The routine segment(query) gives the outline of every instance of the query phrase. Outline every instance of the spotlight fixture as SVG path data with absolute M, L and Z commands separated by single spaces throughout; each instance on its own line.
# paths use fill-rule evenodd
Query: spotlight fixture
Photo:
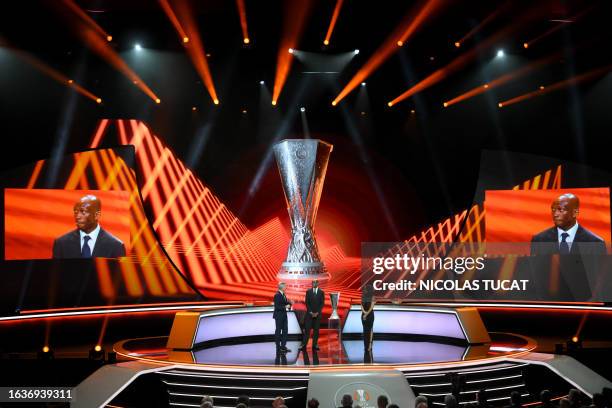
M 242 114 L 247 114 L 248 113 L 247 109 L 243 109 L 242 112 Z
M 410 112 L 411 114 L 415 114 L 416 112 L 413 108 Z
M 91 349 L 89 350 L 89 354 L 88 356 L 90 360 L 104 360 L 105 355 L 104 351 L 100 345 L 96 345 Z
M 577 343 L 579 339 L 578 338 L 577 336 L 573 336 L 571 340 L 573 341 L 571 342 Z
M 332 101 L 332 104 L 331 102 L 332 106 L 336 106 L 337 104 L 337 102 L 336 101 Z
M 194 105 L 192 108 L 192 111 L 196 111 L 197 109 L 196 105 L 195 107 Z
M 540 86 L 539 88 L 540 90 L 544 90 L 546 88 L 544 86 Z
M 359 54 L 360 50 L 359 49 L 355 49 L 354 52 L 355 55 Z
M 505 56 L 505 53 L 503 49 L 499 49 L 501 50 L 498 50 L 496 56 L 497 54 L 497 57 L 501 58 Z
M 156 104 L 160 104 L 161 102 L 162 101 L 158 98 L 155 100 Z
M 271 102 L 273 106 L 276 106 L 277 105 L 277 101 L 276 100 L 272 100 L 272 102 Z
M 265 85 L 265 81 L 262 80 L 258 83 L 261 85 Z
M 219 105 L 219 101 L 220 100 L 216 99 L 212 102 L 216 105 Z
M 42 349 L 42 350 L 37 353 L 37 358 L 40 360 L 49 360 L 54 358 L 54 353 L 49 347 L 45 345 Z
M 454 43 L 455 47 L 459 48 L 461 45 L 461 43 L 460 42 L 456 42 Z
M 48 353 L 50 350 L 48 346 L 44 346 L 42 350 L 44 353 Z
M 362 82 L 361 85 L 363 87 L 367 86 L 366 85 L 366 82 Z
M 387 103 L 388 107 L 392 107 L 393 105 L 393 103 L 391 102 L 389 102 Z
M 99 105 L 100 104 L 102 103 L 102 99 L 101 98 L 97 98 L 96 101 Z
M 138 51 L 142 50 L 142 46 L 141 45 L 137 43 L 138 44 L 135 44 L 134 48 L 137 52 Z
M 243 41 L 244 44 L 248 44 L 250 43 L 250 39 L 248 38 L 244 38 Z
M 486 89 L 488 89 L 489 85 L 488 84 L 484 84 L 483 87 Z
M 397 46 L 402 47 L 403 45 L 403 41 L 399 40 L 401 41 L 397 41 Z
M 106 38 L 108 42 L 111 42 L 113 38 L 111 35 L 108 35 Z
M 449 105 L 448 104 L 447 102 L 444 102 L 443 105 L 445 108 Z
M 189 42 L 189 38 L 187 37 L 183 37 L 183 43 L 187 43 Z
M 305 107 L 301 107 L 300 110 L 302 113 L 306 111 Z
M 526 41 L 524 44 L 523 42 L 523 47 L 526 49 L 528 49 L 529 45 Z
M 324 40 L 323 43 L 325 46 L 329 45 L 329 41 L 328 40 Z
M 294 49 L 293 48 L 289 48 L 288 51 L 291 55 L 292 54 L 294 53 Z
M 70 84 L 72 84 L 74 81 L 71 79 L 70 78 L 67 82 Z
M 501 103 L 498 103 L 498 107 L 501 108 L 503 107 L 503 103 L 499 102 Z

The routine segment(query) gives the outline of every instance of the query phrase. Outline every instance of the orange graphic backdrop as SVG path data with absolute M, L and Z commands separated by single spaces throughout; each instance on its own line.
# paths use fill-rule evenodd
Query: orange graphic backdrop
M 46 259 L 52 258 L 52 248 L 54 239 L 64 234 L 76 229 L 73 213 L 73 206 L 83 195 L 92 194 L 101 199 L 102 209 L 99 222 L 101 227 L 122 241 L 128 254 L 130 249 L 130 194 L 124 191 L 79 190 L 35 189 L 5 189 L 5 260 Z
M 539 190 L 504 190 L 486 191 L 484 204 L 486 213 L 485 228 L 486 242 L 519 242 L 526 243 L 531 241 L 532 236 L 553 226 L 550 204 L 560 195 L 566 193 L 572 193 L 578 197 L 580 201 L 578 223 L 603 239 L 609 244 L 611 239 L 610 220 L 610 193 L 609 188 L 577 188 L 573 189 Z

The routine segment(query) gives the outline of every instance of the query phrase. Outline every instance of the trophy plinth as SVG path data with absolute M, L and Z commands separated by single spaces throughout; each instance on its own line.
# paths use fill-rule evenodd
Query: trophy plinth
M 278 274 L 278 279 L 310 280 L 315 279 L 324 280 L 329 277 L 325 267 L 320 258 L 314 230 L 314 225 L 330 154 L 333 148 L 331 144 L 316 139 L 286 139 L 274 145 L 274 152 L 280 175 L 287 205 L 291 226 L 291 237 L 286 259 L 283 263 Z

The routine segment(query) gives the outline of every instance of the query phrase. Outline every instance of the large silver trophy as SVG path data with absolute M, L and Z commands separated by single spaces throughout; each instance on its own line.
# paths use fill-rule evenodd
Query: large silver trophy
M 278 279 L 316 279 L 323 280 L 329 278 L 326 269 L 320 258 L 314 230 L 314 225 L 330 154 L 333 148 L 331 144 L 316 139 L 286 139 L 274 145 L 274 151 L 285 195 L 291 226 L 291 237 L 286 260 L 282 265 L 278 275 Z

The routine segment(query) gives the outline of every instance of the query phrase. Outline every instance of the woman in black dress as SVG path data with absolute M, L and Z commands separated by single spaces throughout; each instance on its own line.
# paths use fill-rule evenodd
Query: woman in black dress
M 372 284 L 368 284 L 363 288 L 361 304 L 361 315 L 363 328 L 364 350 L 371 351 L 372 347 L 373 335 L 374 311 L 373 311 L 375 302 L 374 297 L 374 290 Z

